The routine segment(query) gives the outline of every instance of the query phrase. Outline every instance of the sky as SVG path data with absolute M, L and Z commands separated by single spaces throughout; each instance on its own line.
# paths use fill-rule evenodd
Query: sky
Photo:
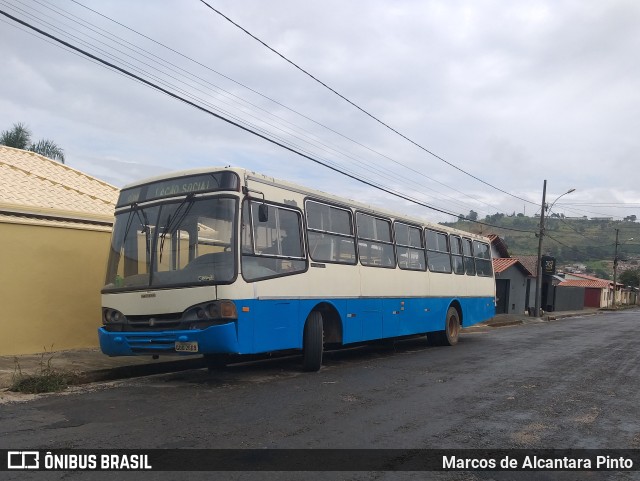
M 434 210 L 368 186 L 273 144 L 82 55 L 0 14 L 0 131 L 20 121 L 31 129 L 34 139 L 50 138 L 65 150 L 66 164 L 119 187 L 152 176 L 184 169 L 234 165 L 349 198 L 438 222 L 475 210 L 481 219 L 495 212 L 539 214 L 545 178 L 548 204 L 572 188 L 576 190 L 555 202 L 551 212 L 580 217 L 640 215 L 640 189 L 637 154 L 640 150 L 640 3 L 635 0 L 471 1 L 368 1 L 212 0 L 208 3 L 357 106 L 348 103 L 197 0 L 163 1 L 59 0 L 0 0 L 1 10 L 194 103 L 355 177 L 439 209 Z

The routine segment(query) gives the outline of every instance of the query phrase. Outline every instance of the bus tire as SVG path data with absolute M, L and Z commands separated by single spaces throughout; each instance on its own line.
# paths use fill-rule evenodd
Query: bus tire
M 323 350 L 323 321 L 322 314 L 318 311 L 312 311 L 306 319 L 303 335 L 303 371 L 308 372 L 315 372 L 319 370 L 322 364 Z
M 460 317 L 458 311 L 455 307 L 449 307 L 446 318 L 445 323 L 445 330 L 441 334 L 442 344 L 445 345 L 452 346 L 458 343 L 461 326 L 460 323 Z

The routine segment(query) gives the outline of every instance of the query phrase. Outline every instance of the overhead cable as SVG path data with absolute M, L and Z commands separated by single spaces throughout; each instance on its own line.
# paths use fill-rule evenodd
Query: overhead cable
M 372 119 L 398 135 L 420 149 L 448 165 L 470 177 L 496 190 L 515 198 L 533 205 L 538 205 L 536 203 L 518 196 L 489 183 L 441 157 L 389 125 L 377 117 L 355 103 L 319 79 L 272 47 L 221 12 L 203 0 L 198 0 L 203 4 L 261 44 L 268 49 L 324 87 L 360 111 Z
M 214 112 L 192 101 L 185 98 L 131 72 L 67 42 L 0 9 L 0 14 L 57 42 L 80 53 L 85 56 L 123 74 L 171 97 L 247 132 L 253 135 L 322 166 L 356 181 L 412 203 L 438 212 L 457 217 L 457 214 L 435 207 L 383 186 L 377 184 L 360 176 L 349 173 L 338 167 L 329 164 L 293 148 L 266 135 Z M 533 235 L 532 231 L 497 226 L 477 221 L 470 221 L 478 224 L 512 231 L 525 232 Z

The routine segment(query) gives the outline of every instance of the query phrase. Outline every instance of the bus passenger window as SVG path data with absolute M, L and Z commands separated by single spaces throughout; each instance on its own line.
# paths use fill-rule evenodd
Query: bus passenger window
M 476 276 L 475 260 L 474 260 L 472 246 L 472 241 L 464 237 L 462 241 L 463 243 L 463 250 L 465 270 L 466 275 Z
M 305 205 L 307 224 L 307 235 L 309 247 L 309 255 L 313 261 L 349 264 L 354 265 L 356 261 L 355 238 L 351 211 L 346 209 L 310 200 L 306 200 Z
M 427 255 L 429 270 L 433 272 L 446 273 L 451 273 L 452 271 L 450 253 L 449 252 L 448 237 L 446 233 L 434 231 L 427 228 L 426 233 Z
M 403 223 L 395 222 L 395 231 L 396 247 L 398 259 L 398 265 L 401 269 L 425 271 L 426 269 L 425 255 L 424 248 L 424 244 L 421 233 L 421 229 Z
M 452 260 L 453 270 L 455 274 L 461 275 L 465 274 L 465 268 L 463 258 L 463 254 L 461 238 L 458 236 L 451 235 L 450 237 Z
M 243 206 L 242 233 L 242 272 L 245 280 L 252 281 L 285 275 L 295 274 L 306 270 L 306 261 L 302 241 L 302 234 L 301 230 L 302 222 L 300 213 L 292 209 L 273 206 L 269 206 L 269 216 L 267 221 L 260 222 L 259 215 L 259 206 L 263 203 L 246 202 Z
M 367 214 L 357 213 L 356 217 L 358 232 L 358 242 L 359 256 L 361 264 L 365 266 L 394 268 L 396 263 L 394 250 L 391 235 L 391 224 L 390 220 L 378 218 Z
M 478 241 L 473 241 L 473 246 L 475 257 L 475 262 L 478 276 L 482 276 L 489 277 L 493 275 L 492 263 L 492 259 L 489 245 L 485 243 Z

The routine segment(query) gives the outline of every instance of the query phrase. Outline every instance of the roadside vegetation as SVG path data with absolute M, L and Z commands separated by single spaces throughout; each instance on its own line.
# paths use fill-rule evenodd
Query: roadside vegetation
M 63 390 L 73 383 L 75 376 L 74 374 L 64 370 L 55 369 L 52 365 L 54 354 L 45 351 L 41 356 L 37 371 L 33 373 L 29 373 L 23 372 L 17 357 L 14 359 L 15 367 L 12 383 L 9 389 L 10 391 L 30 394 L 54 392 L 58 392 Z

